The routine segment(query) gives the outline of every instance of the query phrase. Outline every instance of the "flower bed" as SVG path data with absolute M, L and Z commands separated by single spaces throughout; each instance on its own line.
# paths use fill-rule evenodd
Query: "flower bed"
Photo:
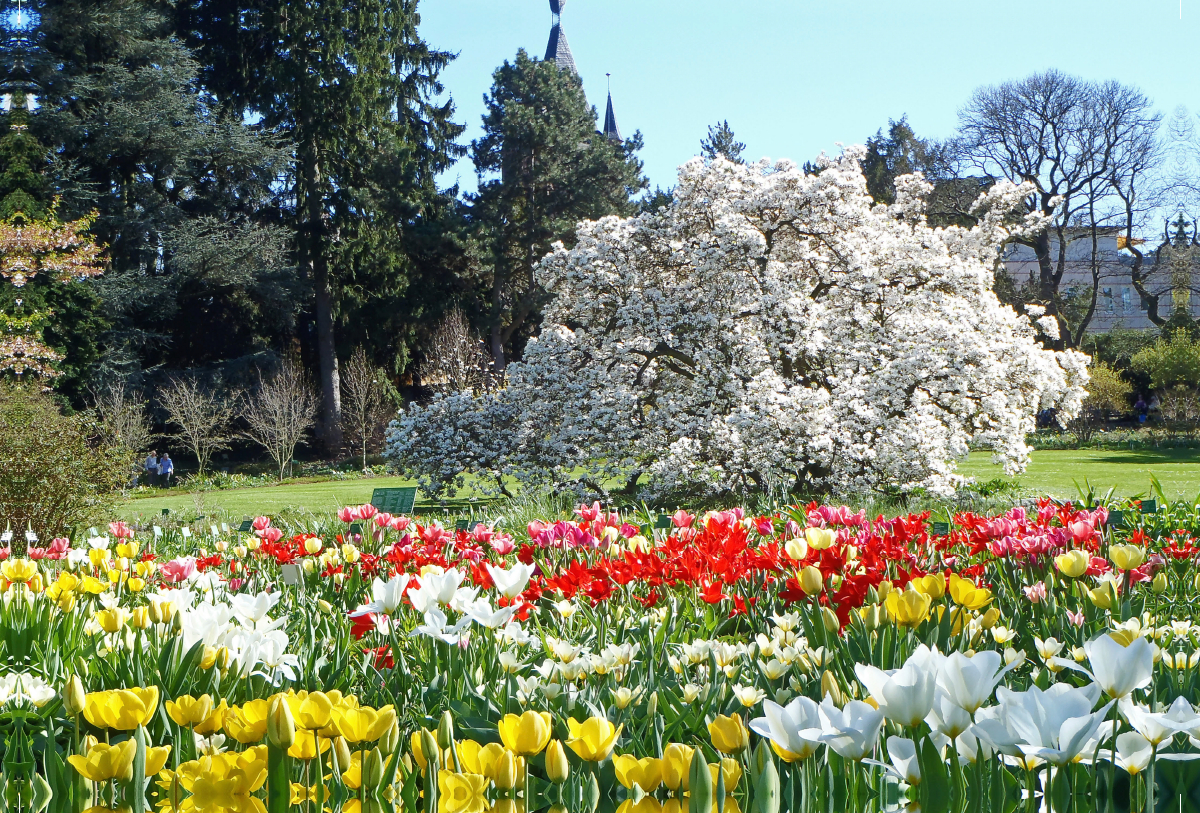
M 1090 809 L 1113 796 L 1124 809 L 1154 809 L 1154 795 L 1184 792 L 1191 760 L 1200 755 L 1195 611 L 1197 507 L 1126 504 L 1085 508 L 1046 500 L 996 516 L 960 514 L 941 524 L 922 514 L 887 519 L 814 503 L 755 518 L 736 509 L 697 516 L 679 510 L 668 522 L 581 505 L 573 518 L 509 528 L 480 523 L 465 531 L 361 507 L 343 509 L 331 532 L 316 534 L 257 518 L 249 531 L 204 536 L 160 535 L 113 522 L 107 533 L 1 550 L 0 689 L 6 792 L 18 809 L 304 810 L 711 810 L 824 810 L 915 803 L 928 812 L 982 804 L 999 811 L 1043 793 L 1055 809 Z

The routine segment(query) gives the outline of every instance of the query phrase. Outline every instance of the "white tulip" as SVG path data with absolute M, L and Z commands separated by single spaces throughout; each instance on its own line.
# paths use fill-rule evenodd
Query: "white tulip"
M 797 697 L 784 707 L 767 699 L 763 705 L 764 716 L 750 721 L 749 728 L 772 742 L 777 752 L 788 762 L 799 761 L 813 755 L 819 746 L 819 736 L 811 736 L 812 731 L 822 729 L 818 704 L 806 697 Z M 810 731 L 810 736 L 802 736 L 801 731 Z M 697 696 L 700 688 L 695 687 Z

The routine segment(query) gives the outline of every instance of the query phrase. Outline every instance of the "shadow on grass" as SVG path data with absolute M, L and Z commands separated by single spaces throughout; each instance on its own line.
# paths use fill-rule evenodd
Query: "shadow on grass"
M 1085 461 L 1080 461 L 1075 465 L 1082 465 L 1099 463 L 1156 465 L 1157 464 L 1200 464 L 1200 450 L 1190 449 L 1166 449 L 1162 450 L 1141 450 L 1125 452 L 1109 452 L 1105 456 L 1092 458 Z

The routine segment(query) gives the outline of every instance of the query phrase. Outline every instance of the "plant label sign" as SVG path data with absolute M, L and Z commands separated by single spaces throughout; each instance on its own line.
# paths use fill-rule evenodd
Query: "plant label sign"
M 455 524 L 455 531 L 468 531 L 470 528 L 470 521 L 466 519 L 458 519 Z
M 400 514 L 408 514 L 412 512 L 415 504 L 417 487 L 396 488 L 374 489 L 370 503 L 380 511 L 395 515 Z
M 665 514 L 659 514 L 656 519 L 654 526 L 655 529 L 670 529 L 672 525 L 672 520 L 671 515 Z
M 933 522 L 931 533 L 935 536 L 947 536 L 950 532 L 950 523 L 944 522 Z
M 281 567 L 281 574 L 284 584 L 291 586 L 298 586 L 302 584 L 302 569 L 299 565 L 291 564 L 286 564 Z
M 252 520 L 248 517 L 244 517 L 238 529 L 239 533 L 248 533 L 252 531 L 253 527 Z

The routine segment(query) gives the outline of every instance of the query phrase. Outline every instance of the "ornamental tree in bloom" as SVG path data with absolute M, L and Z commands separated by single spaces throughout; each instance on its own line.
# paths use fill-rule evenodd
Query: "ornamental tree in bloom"
M 744 165 L 695 159 L 681 168 L 673 204 L 657 213 L 580 223 L 575 248 L 556 247 L 538 266 L 539 281 L 550 295 L 540 335 L 528 345 L 522 363 L 509 365 L 507 388 L 478 398 L 462 393 L 408 409 L 389 431 L 389 454 L 434 492 L 472 472 L 535 481 L 584 476 L 583 482 L 648 474 L 651 489 L 721 490 L 778 485 L 839 491 L 922 487 L 942 494 L 956 487 L 955 464 L 973 443 L 990 447 L 1009 473 L 1023 469 L 1029 457 L 1024 440 L 1039 410 L 1056 407 L 1061 419 L 1076 414 L 1085 391 L 1087 356 L 1046 350 L 1037 340 L 1038 324 L 999 302 L 990 287 L 1000 250 L 1011 236 L 1045 227 L 1040 216 L 1015 214 L 1029 188 L 1001 181 L 975 203 L 976 227 L 933 229 L 924 221 L 924 198 L 932 188 L 917 175 L 900 178 L 894 205 L 873 204 L 858 163 L 864 150 L 851 147 L 838 159 L 822 158 L 820 173 L 808 176 L 790 162 Z

